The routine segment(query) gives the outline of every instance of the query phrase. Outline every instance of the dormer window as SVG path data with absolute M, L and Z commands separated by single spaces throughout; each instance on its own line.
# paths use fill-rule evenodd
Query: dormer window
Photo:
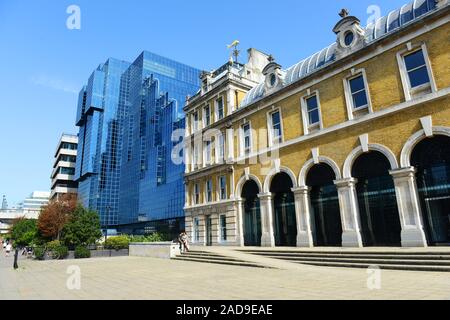
M 269 59 L 269 64 L 266 66 L 262 72 L 265 77 L 265 87 L 266 93 L 268 93 L 269 94 L 282 87 L 285 73 L 282 69 L 281 71 L 281 66 L 275 62 L 273 57 L 269 55 L 268 61 Z
M 364 45 L 365 34 L 365 30 L 360 26 L 360 20 L 354 16 L 350 16 L 347 10 L 343 9 L 340 13 L 341 20 L 339 21 L 333 29 L 333 31 L 337 36 L 337 41 L 336 58 L 339 59 L 350 54 L 355 51 L 362 48 Z

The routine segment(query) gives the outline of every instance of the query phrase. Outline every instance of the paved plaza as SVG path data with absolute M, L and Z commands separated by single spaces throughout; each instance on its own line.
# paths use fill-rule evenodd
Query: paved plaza
M 12 257 L 5 258 L 4 252 L 0 252 L 0 299 L 173 299 L 177 300 L 244 299 L 412 299 L 450 299 L 450 274 L 444 273 L 396 271 L 381 271 L 380 289 L 369 290 L 368 286 L 369 273 L 364 269 L 346 269 L 317 267 L 298 265 L 294 267 L 262 269 L 147 258 L 139 258 L 131 257 L 40 262 L 29 260 L 20 260 L 20 267 L 16 272 L 12 268 Z M 69 271 L 80 270 L 80 289 L 68 289 L 67 282 L 71 284 Z M 376 281 L 369 280 L 372 288 Z

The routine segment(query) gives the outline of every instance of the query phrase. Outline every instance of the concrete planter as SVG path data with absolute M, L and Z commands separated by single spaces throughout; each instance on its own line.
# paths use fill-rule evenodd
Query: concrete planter
M 137 257 L 148 257 L 166 259 L 170 259 L 175 257 L 180 254 L 179 244 L 171 242 L 157 242 L 153 243 L 130 243 L 129 250 L 129 255 Z

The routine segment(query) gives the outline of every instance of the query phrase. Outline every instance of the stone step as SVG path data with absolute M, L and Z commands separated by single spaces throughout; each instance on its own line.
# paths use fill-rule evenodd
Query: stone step
M 377 265 L 380 269 L 389 270 L 417 271 L 428 272 L 450 272 L 450 267 L 441 266 L 405 265 L 380 264 L 379 264 Z M 295 263 L 306 265 L 324 267 L 362 268 L 366 269 L 372 266 L 372 264 L 358 263 L 333 262 L 322 262 L 300 261 L 295 261 Z
M 234 266 L 248 267 L 259 268 L 264 268 L 266 267 L 256 264 L 237 260 L 233 261 L 227 260 L 215 260 L 202 258 L 198 258 L 182 256 L 178 256 L 172 260 L 185 261 L 202 263 L 215 264 Z
M 435 266 L 446 266 L 450 267 L 450 261 L 434 260 L 411 260 L 413 259 L 406 260 L 401 257 L 397 259 L 390 257 L 387 259 L 379 258 L 381 259 L 366 259 L 361 257 L 351 258 L 341 258 L 319 257 L 284 257 L 270 256 L 270 258 L 294 262 L 302 261 L 315 262 L 328 262 L 351 263 L 359 263 L 373 265 L 412 265 Z
M 448 261 L 450 264 L 450 256 L 444 255 L 425 255 L 421 254 L 413 255 L 394 255 L 376 254 L 372 255 L 364 254 L 331 254 L 309 253 L 299 254 L 301 253 L 253 253 L 251 254 L 267 257 L 285 259 L 287 260 L 306 257 L 307 258 L 318 258 L 355 259 L 371 259 L 375 260 L 379 259 L 388 260 L 390 259 L 395 260 L 414 260 L 437 261 Z
M 410 255 L 417 256 L 415 255 L 428 256 L 437 256 L 450 257 L 450 251 L 435 252 L 431 251 L 409 251 L 405 252 L 399 251 L 354 251 L 316 251 L 294 250 L 289 251 L 283 250 L 237 250 L 239 251 L 252 254 L 271 254 L 294 255 L 298 254 L 307 255 L 314 254 L 325 255 L 323 254 L 332 255 L 378 255 L 389 256 L 406 255 Z
M 221 261 L 222 260 L 240 262 L 244 262 L 244 261 L 229 257 L 222 256 L 216 255 L 205 255 L 187 254 L 183 254 L 176 257 L 183 258 L 189 258 L 200 259 L 213 260 L 217 260 Z

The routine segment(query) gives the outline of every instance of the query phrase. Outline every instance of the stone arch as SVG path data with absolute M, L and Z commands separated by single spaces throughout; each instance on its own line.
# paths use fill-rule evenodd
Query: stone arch
M 315 165 L 321 163 L 326 164 L 330 166 L 334 172 L 336 177 L 336 180 L 341 180 L 342 177 L 340 169 L 336 162 L 334 161 L 330 158 L 322 156 L 321 155 L 318 159 L 318 163 L 315 163 L 314 159 L 311 159 L 305 163 L 305 164 L 301 170 L 298 180 L 298 185 L 301 187 L 306 186 L 306 179 L 308 175 L 310 169 Z
M 241 199 L 243 188 L 246 182 L 252 180 L 256 183 L 258 187 L 260 192 L 262 192 L 263 188 L 262 184 L 260 180 L 257 176 L 250 174 L 251 175 L 245 176 L 245 175 L 241 177 L 237 184 L 235 194 L 235 199 Z
M 270 193 L 270 189 L 272 180 L 274 176 L 275 176 L 279 173 L 286 173 L 291 179 L 293 185 L 293 189 L 297 187 L 297 179 L 295 175 L 292 170 L 286 167 L 280 167 L 280 169 L 279 170 L 273 169 L 267 174 L 264 184 L 264 193 Z
M 427 138 L 426 132 L 424 130 L 420 130 L 410 137 L 405 144 L 402 150 L 401 155 L 400 161 L 402 168 L 406 168 L 411 167 L 411 156 L 414 149 L 418 143 Z M 433 135 L 442 135 L 450 137 L 450 128 L 446 127 L 436 126 L 433 129 Z
M 388 160 L 391 166 L 391 170 L 395 170 L 399 168 L 398 162 L 396 157 L 394 153 L 387 147 L 380 144 L 369 144 L 368 147 L 369 151 L 377 151 L 383 154 Z M 344 178 L 352 178 L 352 168 L 355 161 L 361 154 L 365 153 L 362 147 L 360 145 L 350 153 L 345 161 L 343 170 Z

